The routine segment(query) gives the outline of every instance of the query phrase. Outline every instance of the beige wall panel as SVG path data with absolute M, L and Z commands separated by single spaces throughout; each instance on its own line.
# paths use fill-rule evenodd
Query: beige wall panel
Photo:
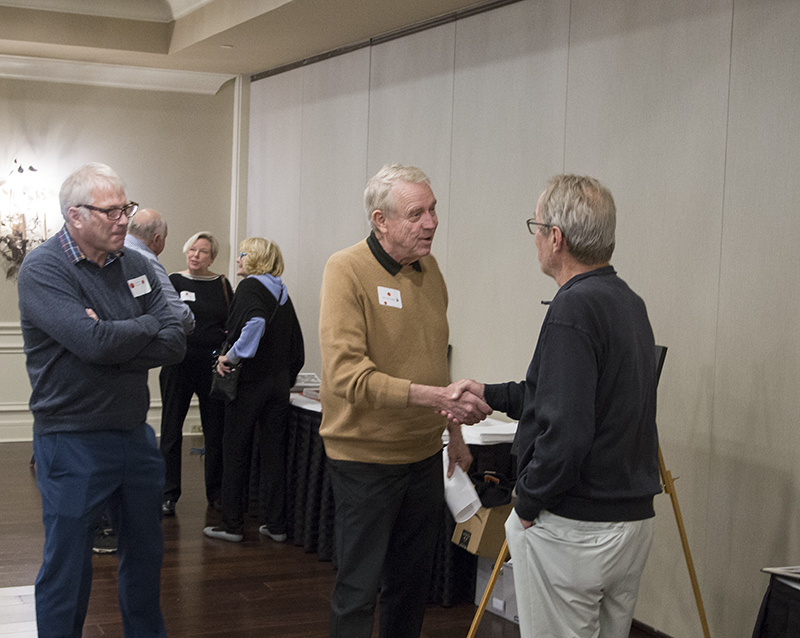
M 303 72 L 303 94 L 304 98 L 301 149 L 300 200 L 300 226 L 302 234 L 302 258 L 297 267 L 302 294 L 294 300 L 304 333 L 306 349 L 306 370 L 319 374 L 321 370 L 318 338 L 319 294 L 324 266 L 331 254 L 364 238 L 366 234 L 367 222 L 361 201 L 365 180 L 369 91 L 369 50 L 365 48 L 306 68 Z
M 452 369 L 454 378 L 471 377 L 492 383 L 523 379 L 547 308 L 540 301 L 551 299 L 558 287 L 540 272 L 533 238 L 526 228 L 525 220 L 534 216 L 536 202 L 548 176 L 560 171 L 563 161 L 564 114 L 566 83 L 569 7 L 565 2 L 522 2 L 458 22 L 454 111 L 452 194 L 448 246 L 451 340 L 453 348 Z
M 0 172 L 10 171 L 14 158 L 26 165 L 34 164 L 47 178 L 56 194 L 65 176 L 85 162 L 101 161 L 114 167 L 127 183 L 127 195 L 142 205 L 159 209 L 169 220 L 169 235 L 162 261 L 169 272 L 186 268 L 181 247 L 188 236 L 200 229 L 211 230 L 219 239 L 223 247 L 218 264 L 228 261 L 233 96 L 232 83 L 226 84 L 216 96 L 198 95 L 0 79 Z M 0 439 L 16 438 L 21 424 L 30 423 L 30 415 L 19 412 L 12 406 L 27 402 L 30 393 L 23 357 L 16 355 L 8 359 L 4 355 L 0 366 L 13 381 L 0 384 L 0 406 L 12 405 L 3 415 L 0 425 Z M 0 278 L 0 322 L 19 325 L 15 282 Z M 157 384 L 151 375 L 151 395 L 155 406 L 160 401 Z M 151 412 L 151 423 L 158 429 L 158 415 Z M 57 229 L 63 223 L 57 213 Z M 33 435 L 27 426 L 27 439 Z
M 280 246 L 286 266 L 283 278 L 295 303 L 295 298 L 302 290 L 299 280 L 299 263 L 304 259 L 300 210 L 300 145 L 302 126 L 302 93 L 303 71 L 300 69 L 272 77 L 252 84 L 250 105 L 252 121 L 259 123 L 250 130 L 247 236 L 263 236 L 273 240 Z
M 659 421 L 667 466 L 679 480 L 677 487 L 714 636 L 748 637 L 766 581 L 757 571 L 763 565 L 795 562 L 800 548 L 800 522 L 792 505 L 797 499 L 797 427 L 800 335 L 794 317 L 800 300 L 790 267 L 800 223 L 791 208 L 798 199 L 800 78 L 798 74 L 800 7 L 795 1 L 737 2 L 735 15 L 732 1 L 574 0 L 570 3 L 530 0 L 457 22 L 455 27 L 452 108 L 452 143 L 446 220 L 437 237 L 435 253 L 447 260 L 454 375 L 487 376 L 490 382 L 522 377 L 545 310 L 538 302 L 555 294 L 555 285 L 538 273 L 534 247 L 523 226 L 548 175 L 563 170 L 597 175 L 614 191 L 619 209 L 618 247 L 613 264 L 648 304 L 657 340 L 670 348 L 659 392 Z M 448 162 L 437 154 L 446 137 L 445 39 L 421 34 L 373 48 L 371 68 L 362 51 L 349 71 L 326 63 L 303 69 L 299 211 L 298 267 L 301 314 L 313 314 L 310 341 L 316 349 L 317 296 L 322 267 L 330 253 L 363 237 L 367 227 L 359 203 L 364 181 L 392 150 L 431 172 L 441 198 L 438 173 Z M 676 638 L 701 635 L 669 498 L 657 498 L 657 537 L 643 583 L 636 617 Z M 436 144 L 428 147 L 407 127 L 384 124 L 397 113 L 404 122 L 417 122 Z M 335 176 L 319 169 L 334 157 Z M 780 293 L 770 279 L 783 275 Z
M 659 389 L 659 431 L 667 468 L 682 479 L 678 484 L 680 502 L 701 584 L 710 592 L 719 573 L 707 570 L 707 531 L 709 456 L 722 205 L 731 17 L 730 0 L 663 2 L 656 0 L 573 1 L 572 15 L 565 155 L 565 171 L 595 175 L 613 191 L 618 209 L 617 246 L 612 263 L 621 275 L 646 301 L 657 342 L 670 348 Z M 669 500 L 665 494 L 657 498 L 657 534 L 643 582 L 635 617 L 675 637 L 699 634 L 700 626 Z
M 724 574 L 718 594 L 727 608 L 720 635 L 745 635 L 738 626 L 753 619 L 768 580 L 758 569 L 770 565 L 797 565 L 800 554 L 800 515 L 798 511 L 800 382 L 800 293 L 797 251 L 800 223 L 797 207 L 800 200 L 800 65 L 800 3 L 789 1 L 761 2 L 750 0 L 736 3 L 733 30 L 728 151 L 720 283 L 719 327 L 712 444 L 713 456 L 709 508 L 709 526 L 717 538 L 710 554 L 709 568 Z
M 169 271 L 186 268 L 181 249 L 186 238 L 202 226 L 213 232 L 225 247 L 222 258 L 227 259 L 232 131 L 232 83 L 226 84 L 217 96 L 209 96 L 0 79 L 0 125 L 6 133 L 0 142 L 0 167 L 10 167 L 14 159 L 34 165 L 50 177 L 56 194 L 63 179 L 74 169 L 87 162 L 98 161 L 111 165 L 126 181 L 128 196 L 146 207 L 157 208 L 169 221 L 169 239 L 161 260 Z M 0 310 L 0 319 L 5 321 L 7 310 Z
M 376 173 L 386 163 L 397 163 L 418 166 L 429 176 L 436 199 L 439 222 L 433 252 L 443 273 L 447 275 L 447 247 L 453 94 L 453 70 L 455 23 L 446 25 L 372 47 L 369 108 L 368 177 Z
M 618 246 L 614 262 L 620 273 L 647 301 L 658 342 L 671 347 L 661 386 L 659 420 L 665 454 L 670 469 L 685 479 L 678 486 L 699 573 L 703 576 L 704 529 L 711 397 L 717 269 L 722 189 L 729 15 L 721 11 L 693 16 L 687 6 L 629 2 L 613 10 L 584 3 L 575 14 L 571 49 L 568 121 L 567 170 L 598 174 L 615 192 L 619 211 Z M 658 535 L 644 581 L 637 616 L 673 635 L 690 635 L 697 627 L 674 521 L 666 496 L 659 498 Z M 665 593 L 664 582 L 675 583 Z M 687 608 L 688 614 L 674 613 Z

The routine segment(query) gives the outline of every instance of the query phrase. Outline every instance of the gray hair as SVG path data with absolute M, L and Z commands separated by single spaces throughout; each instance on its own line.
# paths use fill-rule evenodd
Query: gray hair
M 150 209 L 145 209 L 138 212 L 136 216 L 130 218 L 128 228 L 128 233 L 136 237 L 149 246 L 157 234 L 165 239 L 167 232 L 167 223 L 159 213 Z M 146 215 L 147 211 L 151 211 L 152 215 Z
M 209 231 L 201 231 L 192 235 L 186 242 L 183 247 L 183 252 L 185 255 L 198 239 L 204 239 L 208 241 L 210 245 L 210 254 L 212 261 L 215 260 L 218 254 L 220 246 L 218 241 Z
M 417 167 L 394 164 L 387 164 L 374 176 L 368 182 L 364 194 L 364 203 L 368 219 L 374 228 L 374 223 L 372 219 L 372 213 L 376 210 L 382 210 L 387 217 L 391 217 L 396 212 L 392 186 L 395 182 L 414 183 L 422 183 L 430 186 L 430 181 L 426 174 Z
M 100 190 L 125 191 L 125 185 L 123 181 L 115 171 L 105 164 L 97 163 L 90 163 L 76 170 L 66 178 L 61 187 L 59 195 L 61 212 L 64 219 L 68 221 L 68 212 L 71 207 L 76 207 L 80 205 L 93 204 L 95 192 Z M 84 211 L 84 217 L 88 216 L 88 211 Z
M 541 212 L 542 222 L 551 226 L 558 226 L 564 235 L 569 252 L 579 263 L 591 265 L 609 262 L 615 247 L 616 209 L 612 193 L 597 180 L 591 177 L 574 175 L 557 175 L 550 179 L 542 197 Z M 549 234 L 551 229 L 547 228 L 545 234 Z

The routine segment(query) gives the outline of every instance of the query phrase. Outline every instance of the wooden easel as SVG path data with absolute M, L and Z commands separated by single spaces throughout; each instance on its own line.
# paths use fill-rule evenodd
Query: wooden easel
M 683 521 L 681 512 L 671 473 L 666 468 L 661 450 L 659 445 L 658 456 L 660 474 L 665 493 L 669 494 L 677 524 L 683 550 L 703 631 L 704 638 L 710 638 L 710 634 L 700 590 Z M 505 540 L 472 623 L 467 638 L 475 638 L 480 623 L 484 614 L 501 569 L 503 565 L 509 557 L 507 541 Z M 667 346 L 656 346 L 657 381 L 659 380 L 666 356 Z

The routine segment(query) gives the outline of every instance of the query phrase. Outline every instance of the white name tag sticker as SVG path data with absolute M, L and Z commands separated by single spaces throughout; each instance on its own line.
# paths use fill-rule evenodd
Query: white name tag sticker
M 131 279 L 127 282 L 132 293 L 133 297 L 138 297 L 151 292 L 151 287 L 146 276 L 142 274 L 142 276 Z
M 184 290 L 180 292 L 180 297 L 181 301 L 188 302 L 192 302 L 196 301 L 196 296 L 194 292 Z
M 380 305 L 388 306 L 398 308 L 402 308 L 402 302 L 400 292 L 399 290 L 380 286 L 378 286 L 378 296 Z

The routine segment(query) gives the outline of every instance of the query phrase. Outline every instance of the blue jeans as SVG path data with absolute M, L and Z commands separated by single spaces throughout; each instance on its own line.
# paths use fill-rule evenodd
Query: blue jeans
M 113 514 L 118 538 L 118 589 L 125 636 L 138 638 L 167 637 L 160 606 L 160 572 L 163 554 L 160 510 L 164 483 L 164 464 L 151 427 L 144 423 L 132 431 L 70 432 L 34 436 L 37 482 L 42 498 L 45 539 L 43 563 L 36 580 L 35 597 L 39 638 L 80 638 L 87 610 L 92 582 L 92 546 L 94 529 L 107 501 Z

